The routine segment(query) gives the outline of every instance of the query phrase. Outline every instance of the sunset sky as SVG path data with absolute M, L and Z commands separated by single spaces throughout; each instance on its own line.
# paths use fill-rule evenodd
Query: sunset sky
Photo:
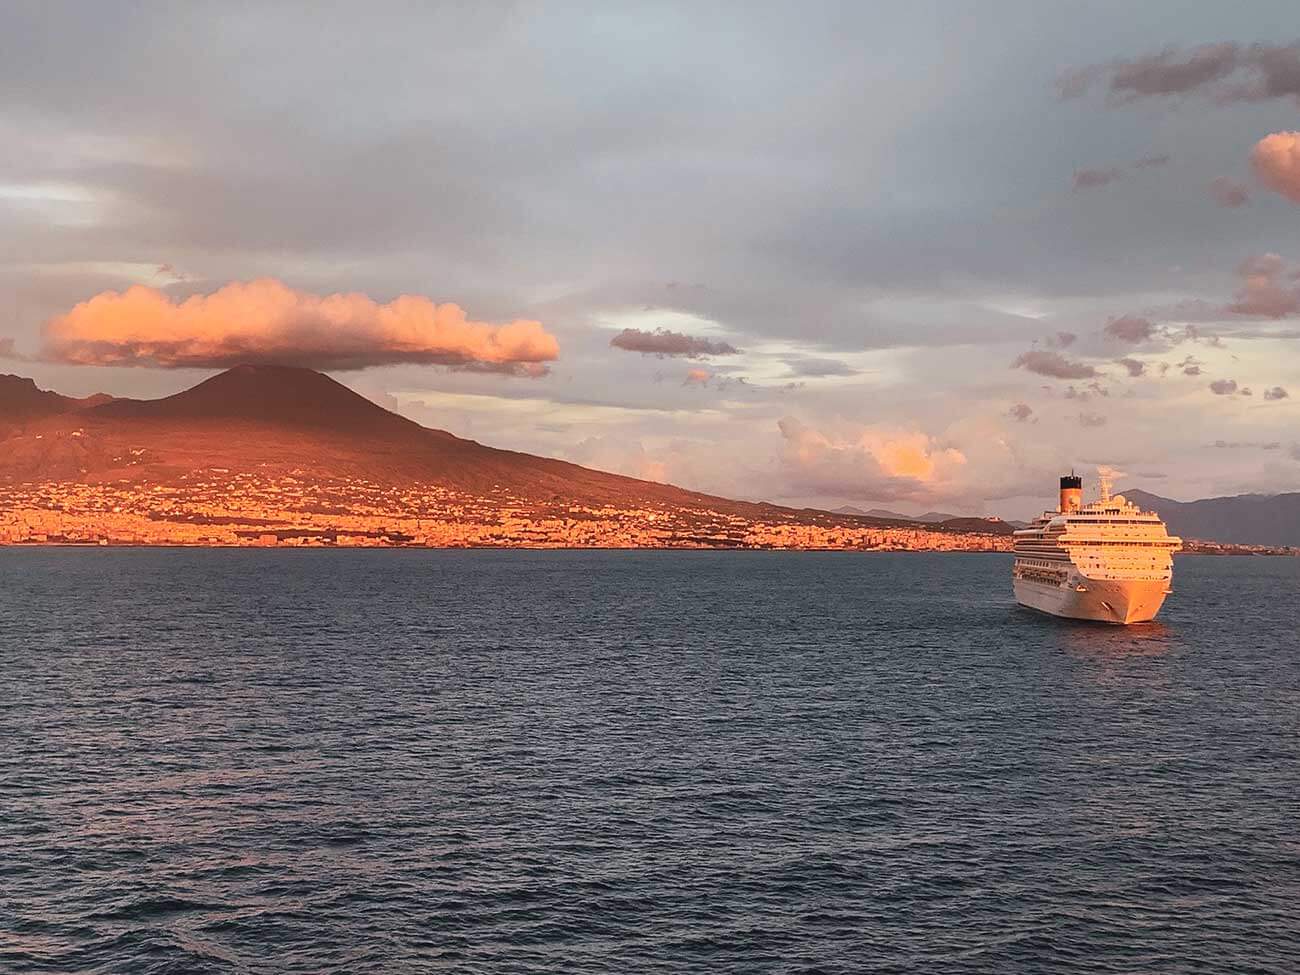
M 800 504 L 1025 515 L 1049 502 L 1060 471 L 1108 464 L 1126 472 L 1119 482 L 1177 498 L 1300 490 L 1300 28 L 1294 3 L 1033 3 L 683 4 L 5 4 L 0 25 L 0 368 L 68 394 L 165 395 L 239 361 L 295 362 L 324 369 L 386 407 L 464 437 L 734 497 Z

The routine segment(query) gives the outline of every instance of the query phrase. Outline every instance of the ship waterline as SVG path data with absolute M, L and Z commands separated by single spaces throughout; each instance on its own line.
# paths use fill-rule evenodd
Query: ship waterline
M 1169 535 L 1159 515 L 1139 509 L 1121 496 L 1111 497 L 1107 480 L 1103 474 L 1099 500 L 1085 504 L 1082 499 L 1082 479 L 1073 474 L 1062 478 L 1059 509 L 1046 512 L 1026 528 L 1015 532 L 1013 590 L 1018 604 L 1059 617 L 1124 625 L 1152 621 L 1172 589 L 1172 554 L 1181 547 L 1181 539 Z

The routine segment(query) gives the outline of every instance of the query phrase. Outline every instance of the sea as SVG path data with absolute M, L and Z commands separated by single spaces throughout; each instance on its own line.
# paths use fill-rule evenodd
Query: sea
M 120 973 L 1217 972 L 1300 972 L 1300 559 L 1178 557 L 1173 593 L 1155 624 L 1120 628 L 1064 622 L 1015 607 L 1007 555 L 983 554 L 607 551 L 256 550 L 0 548 L 0 972 Z

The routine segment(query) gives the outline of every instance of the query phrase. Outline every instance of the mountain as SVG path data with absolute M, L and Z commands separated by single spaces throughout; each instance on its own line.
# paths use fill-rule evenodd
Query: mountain
M 980 532 L 986 532 L 997 535 L 1012 535 L 1019 525 L 999 519 L 992 519 L 977 517 L 954 517 L 938 522 L 930 523 L 942 528 L 959 531 Z
M 240 365 L 174 395 L 154 400 L 62 397 L 15 376 L 0 381 L 0 542 L 56 540 L 169 544 L 385 544 L 646 547 L 853 548 L 1006 549 L 1007 543 L 988 523 L 902 526 L 896 521 L 725 499 L 538 456 L 490 447 L 397 416 L 315 370 L 288 367 Z
M 420 425 L 386 410 L 324 374 L 307 369 L 282 366 L 237 366 L 167 398 L 146 401 L 119 399 L 94 409 L 94 416 L 153 421 L 215 421 L 270 422 L 281 426 L 364 434 L 415 435 Z
M 479 496 L 498 494 L 527 499 L 627 506 L 638 503 L 702 505 L 749 514 L 777 509 L 771 504 L 730 501 L 667 485 L 594 470 L 558 460 L 484 446 L 440 430 L 427 428 L 382 408 L 329 377 L 309 369 L 279 366 L 238 366 L 182 392 L 156 400 L 108 399 L 77 400 L 38 389 L 31 380 L 8 376 L 0 386 L 0 417 L 21 429 L 0 448 L 0 481 L 27 482 L 46 480 L 173 483 L 197 470 L 249 471 L 323 479 L 354 478 L 385 485 L 432 485 Z M 806 513 L 806 518 L 826 517 L 826 513 Z
M 940 523 L 960 519 L 964 517 L 952 514 L 931 511 L 921 515 L 906 515 L 885 509 L 873 508 L 865 511 L 848 505 L 833 509 L 833 513 L 860 516 L 899 521 L 908 521 L 928 523 Z
M 1143 508 L 1157 512 L 1166 523 L 1170 532 L 1185 538 L 1243 544 L 1300 546 L 1300 493 L 1289 493 L 1269 496 L 1253 494 L 1180 502 L 1137 489 L 1123 491 L 1124 496 Z
M 0 452 L 0 479 L 9 481 L 74 480 L 89 482 L 132 481 L 171 484 L 197 470 L 214 469 L 300 476 L 320 480 L 351 478 L 386 485 L 426 484 L 476 495 L 504 494 L 531 499 L 567 499 L 589 504 L 624 504 L 635 499 L 694 504 L 706 496 L 664 485 L 587 469 L 566 462 L 492 448 L 414 423 L 381 407 L 325 375 L 308 369 L 276 366 L 238 366 L 175 395 L 155 400 L 117 399 L 93 404 L 38 390 L 30 380 L 6 384 L 13 389 L 0 410 L 27 435 L 11 437 Z
M 55 393 L 39 389 L 32 379 L 4 373 L 0 378 L 0 426 L 18 421 L 75 412 L 99 406 L 111 401 L 113 398 L 101 393 L 80 400 Z
M 882 549 L 1009 550 L 1000 529 L 980 519 L 933 525 L 733 500 L 477 443 L 400 417 L 312 369 L 246 366 L 227 370 L 177 394 L 159 399 L 67 398 L 11 376 L 0 384 L 0 542 L 143 543 L 147 545 L 386 545 L 572 547 L 742 547 L 746 549 Z

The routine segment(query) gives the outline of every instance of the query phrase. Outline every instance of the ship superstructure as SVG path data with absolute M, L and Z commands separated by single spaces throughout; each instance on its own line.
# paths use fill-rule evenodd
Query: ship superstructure
M 1181 539 L 1170 535 L 1157 513 L 1143 511 L 1120 495 L 1111 496 L 1108 477 L 1101 476 L 1099 500 L 1084 504 L 1082 498 L 1082 479 L 1073 474 L 1060 479 L 1060 503 L 1057 511 L 1048 511 L 1014 534 L 1013 588 L 1019 604 L 1058 616 L 1119 624 L 1151 621 L 1172 589 L 1172 554 L 1181 547 Z

